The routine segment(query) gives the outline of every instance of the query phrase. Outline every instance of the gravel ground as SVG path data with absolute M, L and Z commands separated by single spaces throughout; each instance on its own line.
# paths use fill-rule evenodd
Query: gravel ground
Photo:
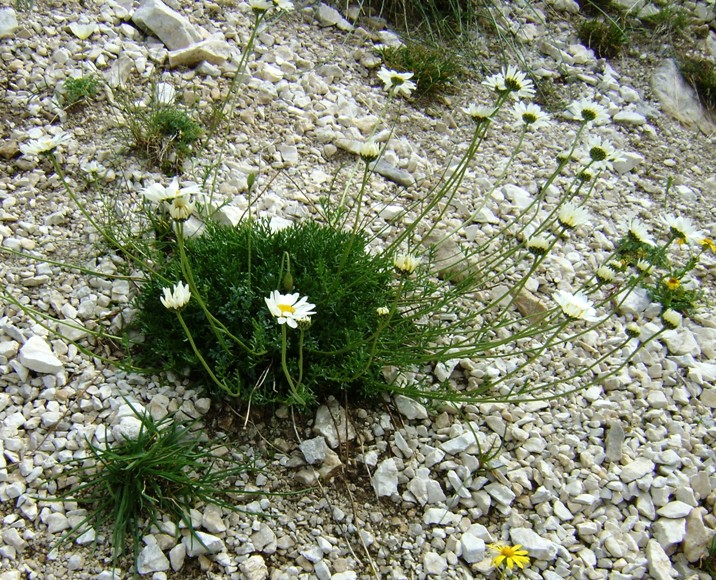
M 7 301 L 0 312 L 0 510 L 0 578 L 113 578 L 107 530 L 97 530 L 53 551 L 54 542 L 83 515 L 70 502 L 51 502 L 63 461 L 83 454 L 87 440 L 98 442 L 122 429 L 127 397 L 156 417 L 178 410 L 180 416 L 203 418 L 210 431 L 228 433 L 236 449 L 267 469 L 245 481 L 248 490 L 279 492 L 310 488 L 305 494 L 247 499 L 248 516 L 198 505 L 193 517 L 210 551 L 204 554 L 171 525 L 147 531 L 139 561 L 140 573 L 157 578 L 449 578 L 496 577 L 486 545 L 496 540 L 522 544 L 533 558 L 524 576 L 549 579 L 709 578 L 697 568 L 716 529 L 716 424 L 716 315 L 706 307 L 639 353 L 611 382 L 562 399 L 513 405 L 426 406 L 400 397 L 375 408 L 347 408 L 332 400 L 311 417 L 292 416 L 287 409 L 253 410 L 247 418 L 217 408 L 182 377 L 130 375 L 82 353 L 71 341 L 93 348 L 96 355 L 117 356 L 112 346 L 85 334 L 101 325 L 116 331 L 130 315 L 131 285 L 4 252 L 0 270 L 5 290 L 25 305 L 72 322 L 53 334 Z M 19 154 L 24 141 L 65 130 L 73 137 L 59 155 L 71 184 L 92 211 L 102 211 L 102 199 L 89 198 L 85 168 L 92 161 L 106 165 L 106 190 L 127 197 L 161 177 L 132 155 L 118 155 L 118 119 L 106 96 L 72 113 L 58 108 L 56 91 L 64 79 L 98 70 L 112 85 L 119 79 L 145 88 L 151 79 L 170 84 L 201 112 L 225 95 L 250 23 L 248 6 L 231 2 L 174 5 L 200 32 L 224 35 L 211 50 L 231 53 L 227 61 L 172 69 L 163 43 L 130 24 L 137 3 L 98 0 L 87 5 L 39 0 L 34 11 L 17 15 L 19 26 L 12 28 L 11 8 L 1 9 L 0 37 L 0 203 L 0 239 L 4 248 L 80 264 L 111 275 L 122 262 L 101 252 L 91 225 L 68 199 L 48 162 Z M 674 106 L 667 99 L 677 86 L 658 45 L 606 63 L 575 43 L 570 1 L 512 3 L 505 9 L 532 69 L 553 82 L 565 104 L 584 97 L 604 105 L 611 120 L 592 129 L 628 154 L 615 172 L 601 176 L 588 202 L 592 223 L 563 244 L 538 275 L 533 290 L 545 301 L 554 288 L 572 289 L 610 252 L 622 218 L 638 215 L 654 232 L 665 230 L 659 218 L 668 212 L 692 218 L 707 235 L 716 238 L 716 187 L 713 126 L 705 117 L 682 123 L 665 111 L 694 119 L 685 97 Z M 339 168 L 353 159 L 351 147 L 370 133 L 385 104 L 374 46 L 397 38 L 377 21 L 351 23 L 327 7 L 303 6 L 260 32 L 247 84 L 239 91 L 236 117 L 229 130 L 217 196 L 230 204 L 222 213 L 229 222 L 245 209 L 246 176 L 257 169 L 268 188 L 256 205 L 259 214 L 293 220 L 306 217 Z M 436 179 L 454 151 L 464 148 L 472 127 L 460 109 L 491 98 L 479 79 L 467 79 L 442 103 L 392 105 L 387 114 L 398 122 L 384 157 L 390 167 L 386 178 L 375 178 L 371 190 L 378 223 L 394 214 L 386 199 L 411 199 Z M 493 230 L 537 189 L 575 133 L 575 124 L 557 113 L 551 126 L 533 134 L 475 224 L 460 230 L 465 242 Z M 446 227 L 458 226 L 493 186 L 519 135 L 504 115 L 473 164 Z M 555 365 L 581 365 L 634 317 L 652 332 L 659 328 L 660 307 L 637 295 L 611 325 L 539 363 L 535 371 L 543 380 L 555 375 Z M 472 360 L 427 370 L 461 384 L 485 371 Z M 693 275 L 713 305 L 716 260 L 706 254 Z M 706 29 L 714 11 L 704 3 L 686 4 Z M 503 449 L 488 465 L 480 465 L 480 450 L 500 441 Z M 129 562 L 115 576 L 131 577 Z M 716 45 L 712 30 L 705 50 Z

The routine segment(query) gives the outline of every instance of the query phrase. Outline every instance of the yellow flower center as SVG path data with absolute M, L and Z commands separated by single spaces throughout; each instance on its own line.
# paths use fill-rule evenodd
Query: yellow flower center
M 295 308 L 292 307 L 294 306 L 283 304 L 279 304 L 278 307 L 282 314 L 284 314 L 288 313 L 292 314 L 295 312 Z

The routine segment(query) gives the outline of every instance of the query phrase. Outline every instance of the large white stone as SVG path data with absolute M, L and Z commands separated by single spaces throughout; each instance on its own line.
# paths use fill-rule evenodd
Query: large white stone
M 182 542 L 186 548 L 186 554 L 191 557 L 208 554 L 215 554 L 225 550 L 224 542 L 219 538 L 213 535 L 198 531 L 195 531 L 193 535 L 189 535 L 182 538 Z
M 226 61 L 231 56 L 231 47 L 224 39 L 222 34 L 218 33 L 205 40 L 196 43 L 184 48 L 173 50 L 169 52 L 169 64 L 171 67 L 184 66 L 192 66 L 204 61 L 218 65 Z
M 262 556 L 255 554 L 250 557 L 239 565 L 240 570 L 246 580 L 264 580 L 268 577 L 269 573 L 267 566 Z
M 169 7 L 160 0 L 145 0 L 133 14 L 132 21 L 141 28 L 154 34 L 172 51 L 185 48 L 202 40 L 201 36 L 194 26 L 183 16 Z
M 29 369 L 40 373 L 53 374 L 61 372 L 64 368 L 62 363 L 53 353 L 49 344 L 42 338 L 38 336 L 33 336 L 27 340 L 20 350 L 19 355 L 19 362 L 25 367 Z
M 372 480 L 373 487 L 378 497 L 386 496 L 390 496 L 398 491 L 398 471 L 394 458 L 388 458 L 380 463 L 373 475 Z
M 148 545 L 141 551 L 137 561 L 137 569 L 140 574 L 148 574 L 168 570 L 170 566 L 170 563 L 158 544 L 154 543 Z
M 639 479 L 649 473 L 653 472 L 655 466 L 653 462 L 646 458 L 638 458 L 622 468 L 622 471 L 620 475 L 621 480 L 625 483 L 628 483 Z
M 649 577 L 655 580 L 671 580 L 671 578 L 678 577 L 678 573 L 673 568 L 669 558 L 658 541 L 652 539 L 647 543 L 646 552 L 646 556 L 648 564 L 649 573 Z
M 510 530 L 510 535 L 512 543 L 522 545 L 525 550 L 527 550 L 530 556 L 535 559 L 548 561 L 554 559 L 557 553 L 557 546 L 552 542 L 546 539 L 529 528 L 514 528 Z
M 428 413 L 425 407 L 420 403 L 414 399 L 401 395 L 395 395 L 395 404 L 398 411 L 406 418 L 410 420 L 420 420 L 427 419 Z
M 472 564 L 478 562 L 484 558 L 485 549 L 486 545 L 484 540 L 466 532 L 461 537 L 462 557 L 468 564 Z
M 0 38 L 11 35 L 18 27 L 18 23 L 15 11 L 11 8 L 5 8 L 0 11 Z

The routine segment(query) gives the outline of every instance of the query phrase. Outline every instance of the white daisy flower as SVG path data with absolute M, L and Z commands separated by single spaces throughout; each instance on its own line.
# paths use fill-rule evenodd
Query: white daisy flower
M 474 104 L 470 104 L 467 108 L 463 108 L 463 111 L 469 116 L 477 123 L 481 123 L 485 121 L 493 116 L 496 110 L 494 107 L 483 106 L 479 106 Z
M 625 331 L 627 335 L 631 338 L 639 338 L 642 331 L 640 325 L 635 322 L 630 322 L 626 327 Z
M 587 99 L 582 99 L 572 103 L 567 109 L 567 114 L 573 119 L 588 124 L 592 123 L 601 124 L 608 121 L 609 117 L 604 107 Z
M 36 156 L 42 153 L 52 151 L 60 145 L 67 142 L 72 138 L 67 132 L 61 132 L 54 136 L 47 136 L 37 139 L 30 140 L 19 147 L 22 154 L 28 156 Z
M 389 315 L 390 311 L 388 307 L 383 306 L 376 308 L 376 312 L 378 316 L 385 316 Z
M 550 243 L 548 239 L 544 237 L 540 236 L 536 236 L 528 239 L 526 243 L 527 249 L 532 253 L 539 256 L 545 254 L 549 251 Z
M 380 148 L 378 144 L 373 139 L 369 139 L 362 144 L 359 153 L 360 157 L 367 163 L 370 163 L 374 161 L 379 157 L 380 153 Z
M 170 184 L 166 187 L 158 183 L 153 183 L 143 189 L 141 193 L 148 201 L 157 202 L 172 200 L 178 197 L 186 197 L 190 195 L 200 193 L 200 189 L 198 185 L 191 183 L 187 186 L 183 187 L 179 187 L 179 182 L 176 176 Z
M 623 159 L 621 153 L 607 140 L 597 136 L 590 136 L 587 141 L 586 146 L 586 155 L 590 164 L 590 168 L 597 170 L 607 169 L 608 170 L 613 170 L 613 163 Z
M 297 328 L 299 320 L 303 326 L 306 320 L 315 314 L 315 305 L 307 302 L 307 297 L 300 297 L 299 293 L 289 294 L 282 294 L 277 291 L 272 291 L 269 297 L 264 299 L 270 312 L 277 320 L 278 324 L 286 324 L 292 328 Z
M 558 221 L 564 228 L 573 229 L 582 225 L 589 223 L 589 214 L 583 207 L 577 206 L 571 202 L 567 202 L 560 207 L 558 215 Z
M 188 220 L 195 208 L 194 204 L 190 202 L 189 196 L 179 196 L 170 201 L 171 203 L 167 202 L 170 216 L 176 221 L 182 222 Z
M 612 282 L 615 278 L 615 272 L 611 268 L 606 265 L 602 265 L 597 269 L 596 274 L 597 279 L 601 282 L 605 283 Z
M 388 69 L 383 65 L 377 75 L 384 84 L 384 88 L 392 96 L 400 96 L 409 97 L 412 92 L 416 88 L 416 84 L 410 80 L 413 76 L 413 72 L 406 72 L 400 73 L 396 71 Z
M 704 237 L 703 232 L 697 229 L 689 218 L 683 217 L 676 217 L 672 215 L 667 215 L 660 219 L 669 227 L 671 235 L 675 236 L 681 243 L 698 244 Z
M 512 112 L 516 120 L 518 126 L 523 126 L 535 131 L 543 128 L 549 126 L 551 122 L 547 114 L 537 105 L 532 103 L 526 104 L 521 101 L 515 104 Z
M 636 268 L 641 272 L 646 275 L 650 274 L 654 271 L 655 267 L 651 263 L 646 260 L 642 259 L 636 263 Z
M 653 247 L 656 243 L 649 233 L 645 224 L 636 218 L 632 218 L 630 221 L 623 225 L 623 227 L 626 231 L 628 236 L 633 240 Z
M 575 294 L 565 291 L 557 291 L 552 297 L 560 307 L 565 315 L 574 320 L 585 320 L 589 322 L 595 322 L 599 319 L 591 301 L 581 291 Z
M 662 313 L 661 317 L 664 324 L 667 328 L 672 329 L 678 328 L 682 322 L 682 315 L 678 312 L 672 309 L 667 309 Z
M 499 74 L 492 75 L 484 80 L 483 84 L 500 94 L 509 93 L 511 98 L 516 99 L 531 97 L 535 96 L 535 90 L 532 81 L 527 78 L 526 74 L 520 71 L 514 65 L 509 65 L 505 70 L 504 66 Z
M 267 0 L 249 0 L 248 2 L 250 7 L 253 11 L 257 13 L 266 12 L 273 7 L 273 3 Z
M 394 268 L 399 274 L 408 275 L 412 274 L 419 264 L 421 260 L 412 254 L 401 254 L 394 257 Z
M 161 302 L 167 309 L 174 310 L 178 310 L 184 307 L 189 302 L 191 294 L 188 284 L 183 284 L 180 280 L 172 289 L 168 288 L 164 288 L 163 291 L 164 296 L 159 298 Z

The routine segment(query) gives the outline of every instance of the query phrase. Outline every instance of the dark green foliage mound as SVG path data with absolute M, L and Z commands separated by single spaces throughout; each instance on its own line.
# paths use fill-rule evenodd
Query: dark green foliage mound
M 282 329 L 269 312 L 264 299 L 273 291 L 299 293 L 316 306 L 311 326 L 304 332 L 302 391 L 308 401 L 350 389 L 351 397 L 372 396 L 383 383 L 382 367 L 411 336 L 412 323 L 398 314 L 380 318 L 375 311 L 379 307 L 392 307 L 397 283 L 391 261 L 383 255 L 373 256 L 367 252 L 366 240 L 359 236 L 308 221 L 273 234 L 266 224 L 247 221 L 237 228 L 209 224 L 204 236 L 186 241 L 187 254 L 199 293 L 207 308 L 233 335 L 254 351 L 249 353 L 223 332 L 214 332 L 195 295 L 181 313 L 201 354 L 217 377 L 242 399 L 258 403 L 287 400 L 288 386 L 281 365 Z M 146 338 L 138 353 L 141 363 L 159 369 L 188 369 L 204 376 L 204 383 L 212 393 L 221 394 L 221 390 L 209 376 L 188 341 L 176 315 L 159 303 L 163 288 L 185 279 L 177 256 L 170 256 L 148 280 L 137 298 L 139 328 Z M 287 364 L 294 381 L 299 377 L 300 329 L 287 328 Z M 286 257 L 290 258 L 290 276 L 286 275 Z
M 385 47 L 381 52 L 381 57 L 386 67 L 399 72 L 412 72 L 414 76 L 410 79 L 416 83 L 418 94 L 429 95 L 446 91 L 460 75 L 462 71 L 457 58 L 453 53 L 437 46 L 430 46 L 415 42 L 409 42 L 406 44 L 395 47 Z

